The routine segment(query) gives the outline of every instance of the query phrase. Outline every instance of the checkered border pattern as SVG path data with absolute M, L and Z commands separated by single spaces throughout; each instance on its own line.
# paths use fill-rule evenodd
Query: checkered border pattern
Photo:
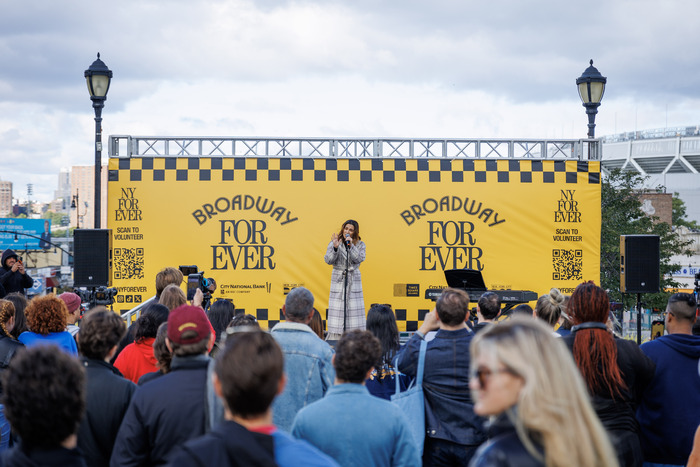
M 417 331 L 420 324 L 425 318 L 425 316 L 432 310 L 428 309 L 414 309 L 410 310 L 402 309 L 395 309 L 394 311 L 396 316 L 397 324 L 399 331 Z M 235 313 L 245 313 L 255 315 L 260 327 L 264 330 L 271 330 L 278 322 L 285 320 L 281 310 L 256 309 L 254 310 L 241 309 L 237 308 Z M 325 315 L 322 311 L 322 316 L 327 317 L 328 310 L 326 308 Z M 323 324 L 324 329 L 327 329 L 325 318 Z
M 310 159 L 300 158 L 290 159 L 268 158 L 131 158 L 118 160 L 118 169 L 109 170 L 109 181 L 136 182 L 148 182 L 171 181 L 179 182 L 196 181 L 213 181 L 217 182 L 238 181 L 345 182 L 349 181 L 372 182 L 422 182 L 529 183 L 574 184 L 579 183 L 600 184 L 600 161 L 589 162 L 570 160 L 564 161 L 460 159 L 456 160 L 440 159 Z

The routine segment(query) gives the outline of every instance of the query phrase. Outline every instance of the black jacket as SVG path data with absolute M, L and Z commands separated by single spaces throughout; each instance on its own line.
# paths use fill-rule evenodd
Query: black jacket
M 86 403 L 86 411 L 79 428 L 78 435 L 78 446 L 83 453 L 88 466 L 108 466 L 118 431 L 136 387 L 134 383 L 122 377 L 121 372 L 106 362 L 82 357 L 81 361 L 86 371 L 87 380 Z
M 434 339 L 428 342 L 425 358 L 423 388 L 425 400 L 426 424 L 427 436 L 465 445 L 479 445 L 487 439 L 483 425 L 484 419 L 473 412 L 473 402 L 469 388 L 470 360 L 470 343 L 474 334 L 465 328 L 452 331 L 438 330 Z M 394 367 L 410 377 L 416 377 L 421 338 L 417 334 L 412 336 L 396 357 Z
M 638 433 L 639 427 L 635 414 L 643 392 L 653 378 L 655 371 L 655 363 L 641 351 L 636 343 L 624 339 L 614 338 L 617 350 L 617 364 L 621 371 L 626 388 L 620 388 L 622 397 L 612 398 L 610 394 L 603 390 L 598 391 L 592 395 L 592 404 L 605 429 L 609 431 L 627 431 Z M 586 331 L 573 331 L 570 335 L 561 338 L 572 353 L 574 343 L 577 333 Z
M 592 405 L 602 424 L 607 431 L 617 455 L 619 464 L 627 466 L 642 466 L 643 460 L 639 438 L 639 425 L 636 418 L 636 410 L 644 391 L 653 379 L 655 372 L 655 363 L 643 353 L 635 342 L 624 339 L 614 338 L 617 351 L 617 363 L 622 375 L 626 388 L 619 388 L 622 397 L 613 397 L 606 391 L 601 389 L 591 394 Z M 587 331 L 583 330 L 572 330 L 571 334 L 561 338 L 572 353 L 576 334 Z
M 0 330 L 0 375 L 7 367 L 19 350 L 24 349 L 24 344 L 5 335 Z M 1 383 L 0 384 L 0 395 L 3 393 Z
M 18 256 L 12 249 L 6 249 L 3 253 L 0 259 L 0 264 L 3 266 L 0 269 L 0 284 L 4 287 L 6 294 L 17 292 L 24 294 L 26 293 L 24 289 L 33 287 L 33 279 L 27 274 L 22 274 L 18 271 L 12 272 L 10 267 L 5 264 L 6 260 L 13 257 L 17 260 Z
M 203 436 L 188 442 L 177 451 L 168 465 L 175 467 L 213 466 L 256 467 L 276 466 L 272 436 L 249 431 L 234 421 L 224 421 L 211 432 Z
M 53 449 L 25 449 L 21 442 L 17 445 L 4 453 L 0 457 L 0 466 L 5 467 L 42 467 L 47 466 L 70 467 L 86 467 L 86 464 L 79 449 L 67 449 L 62 447 L 58 447 Z
M 210 358 L 204 355 L 185 357 L 173 357 L 170 372 L 142 386 L 137 387 L 118 433 L 114 447 L 110 464 L 114 466 L 127 465 L 160 465 L 165 464 L 172 450 L 187 441 L 205 434 L 208 430 L 207 407 L 207 371 Z
M 542 460 L 536 458 L 527 450 L 518 436 L 514 427 L 504 412 L 491 424 L 488 430 L 489 441 L 481 446 L 475 454 L 470 464 L 470 467 L 505 467 L 509 466 L 518 467 L 537 467 L 544 466 L 544 453 L 541 447 L 537 443 L 533 443 L 542 458 Z

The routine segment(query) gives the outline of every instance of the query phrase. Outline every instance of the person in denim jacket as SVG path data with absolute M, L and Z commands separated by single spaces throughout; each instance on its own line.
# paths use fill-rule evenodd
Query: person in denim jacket
M 465 321 L 467 317 L 469 298 L 467 293 L 461 290 L 447 288 L 436 301 L 436 308 L 428 314 L 420 328 L 409 340 L 397 356 L 395 367 L 400 371 L 415 378 L 420 345 L 426 333 L 438 329 L 434 339 L 427 343 L 425 358 L 425 370 L 422 384 L 425 398 L 426 432 L 423 459 L 423 466 L 467 465 L 476 450 L 487 438 L 483 425 L 484 419 L 474 413 L 474 403 L 469 389 L 470 361 L 469 346 L 474 334 L 468 330 Z
M 287 383 L 283 393 L 276 398 L 273 404 L 273 416 L 274 424 L 283 430 L 289 431 L 295 416 L 300 409 L 313 402 L 322 398 L 333 384 L 335 373 L 332 363 L 333 351 L 330 345 L 318 337 L 308 325 L 313 315 L 314 298 L 310 291 L 303 287 L 296 287 L 289 292 L 282 310 L 287 321 L 277 324 L 270 332 L 283 350 Z
M 420 467 L 420 456 L 407 419 L 399 407 L 386 400 L 371 395 L 364 384 L 369 374 L 381 355 L 381 343 L 369 331 L 353 330 L 345 333 L 337 343 L 334 364 L 336 371 L 335 384 L 324 398 L 302 409 L 296 416 L 292 429 L 292 436 L 307 441 L 334 459 L 342 466 L 383 467 Z

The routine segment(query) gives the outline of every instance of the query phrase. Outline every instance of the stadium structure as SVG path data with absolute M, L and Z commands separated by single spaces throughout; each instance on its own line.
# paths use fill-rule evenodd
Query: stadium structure
M 666 193 L 676 193 L 685 202 L 688 219 L 700 222 L 700 125 L 694 126 L 667 128 L 629 132 L 602 137 L 601 162 L 604 171 L 618 168 L 627 171 L 634 171 L 647 177 L 647 188 L 663 187 Z M 692 290 L 694 286 L 694 277 L 700 270 L 700 232 L 693 232 L 681 227 L 681 234 L 694 241 L 694 255 L 673 258 L 682 267 L 673 276 L 687 289 Z

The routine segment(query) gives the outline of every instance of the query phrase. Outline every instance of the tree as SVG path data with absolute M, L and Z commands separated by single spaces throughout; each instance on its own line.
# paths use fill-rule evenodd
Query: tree
M 645 191 L 644 184 L 646 177 L 637 173 L 615 169 L 604 177 L 602 182 L 601 203 L 602 224 L 601 229 L 601 286 L 608 291 L 612 301 L 622 302 L 627 308 L 636 304 L 636 296 L 620 293 L 620 235 L 657 234 L 660 238 L 660 287 L 662 292 L 644 295 L 646 305 L 664 309 L 670 293 L 662 290 L 676 288 L 680 285 L 669 275 L 674 271 L 680 269 L 680 264 L 671 264 L 671 257 L 675 255 L 690 255 L 689 245 L 693 242 L 684 240 L 671 226 L 664 222 L 658 222 L 658 218 L 646 216 L 642 211 L 639 195 Z M 690 222 L 685 219 L 685 207 L 682 201 L 674 196 L 674 213 L 682 222 Z
M 52 227 L 58 227 L 68 225 L 69 221 L 69 217 L 66 213 L 50 211 L 44 212 L 43 218 L 51 220 Z
M 674 227 L 683 226 L 695 231 L 700 230 L 700 225 L 694 220 L 688 220 L 686 217 L 686 209 L 685 202 L 679 198 L 678 192 L 674 192 L 673 196 L 672 215 L 672 222 Z

